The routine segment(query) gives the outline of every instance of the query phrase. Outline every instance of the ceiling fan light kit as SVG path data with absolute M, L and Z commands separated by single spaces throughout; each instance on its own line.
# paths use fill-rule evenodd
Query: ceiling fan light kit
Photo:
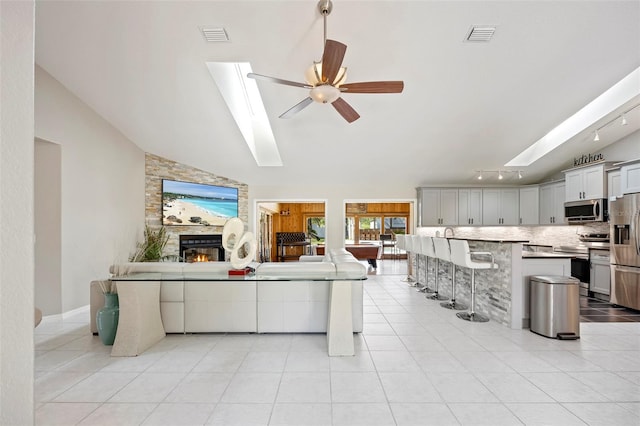
M 328 85 L 320 85 L 313 88 L 310 92 L 310 97 L 315 101 L 319 103 L 332 103 L 337 100 L 340 96 L 340 90 L 334 86 Z
M 333 6 L 331 0 L 319 0 L 318 9 L 324 20 L 324 50 L 321 62 L 315 62 L 306 70 L 305 75 L 306 84 L 253 73 L 249 73 L 247 77 L 284 85 L 305 88 L 310 90 L 309 96 L 282 114 L 279 118 L 290 118 L 315 101 L 323 104 L 330 103 L 345 120 L 350 123 L 356 120 L 361 116 L 341 97 L 342 93 L 366 93 L 370 94 L 391 93 L 402 93 L 404 86 L 403 81 L 382 81 L 351 83 L 346 83 L 346 68 L 342 64 L 347 48 L 345 44 L 326 38 L 327 17 L 331 12 Z

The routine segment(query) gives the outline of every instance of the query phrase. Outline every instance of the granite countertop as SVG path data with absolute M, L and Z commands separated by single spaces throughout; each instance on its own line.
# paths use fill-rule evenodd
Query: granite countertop
M 484 242 L 501 243 L 527 243 L 530 241 L 528 240 L 519 240 L 501 239 L 479 238 L 471 238 L 453 237 L 449 237 L 449 239 L 465 240 L 470 241 Z
M 544 258 L 571 258 L 575 257 L 575 254 L 568 253 L 548 252 L 535 252 L 523 251 L 522 256 L 523 259 Z

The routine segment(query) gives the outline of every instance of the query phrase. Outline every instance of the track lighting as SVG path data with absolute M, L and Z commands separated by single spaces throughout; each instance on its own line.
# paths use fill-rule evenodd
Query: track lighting
M 494 173 L 497 174 L 497 180 L 503 180 L 509 176 L 509 174 L 513 174 L 513 176 L 517 176 L 517 179 L 523 179 L 523 170 L 476 170 L 477 175 L 476 180 L 483 180 L 487 174 L 491 177 Z
M 611 125 L 611 124 L 620 120 L 620 125 L 624 126 L 628 125 L 627 114 L 639 107 L 640 107 L 640 104 L 639 104 L 625 111 L 620 115 L 609 121 L 595 130 L 595 134 L 593 140 L 594 142 L 600 141 L 600 136 L 599 132 Z

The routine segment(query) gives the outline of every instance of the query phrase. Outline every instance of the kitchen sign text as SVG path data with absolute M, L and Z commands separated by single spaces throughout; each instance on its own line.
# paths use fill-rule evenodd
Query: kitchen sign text
M 574 164 L 573 162 L 574 167 L 588 164 L 598 162 L 604 161 L 604 157 L 602 153 L 598 153 L 600 154 L 586 154 L 574 159 Z

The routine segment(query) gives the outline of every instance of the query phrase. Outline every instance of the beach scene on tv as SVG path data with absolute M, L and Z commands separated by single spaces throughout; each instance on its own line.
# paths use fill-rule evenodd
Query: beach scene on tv
M 238 190 L 234 188 L 169 180 L 163 180 L 162 189 L 163 225 L 188 225 L 223 226 L 229 218 L 238 217 Z

